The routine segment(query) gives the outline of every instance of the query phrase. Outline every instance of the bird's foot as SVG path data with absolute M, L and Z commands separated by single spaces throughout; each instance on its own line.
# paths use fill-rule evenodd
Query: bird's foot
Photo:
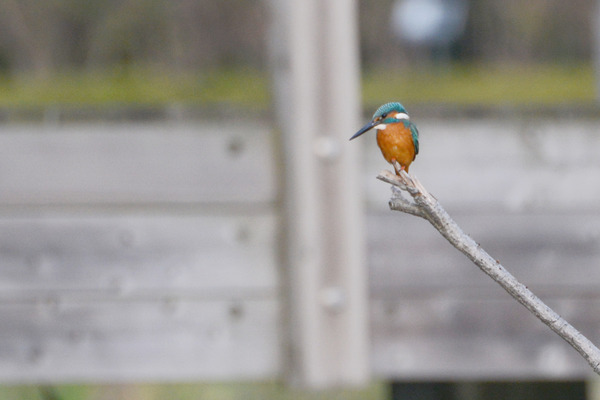
M 405 166 L 401 165 L 397 162 L 394 162 L 393 164 L 396 174 L 396 175 L 400 176 L 401 175 L 401 171 L 406 171 L 406 170 Z

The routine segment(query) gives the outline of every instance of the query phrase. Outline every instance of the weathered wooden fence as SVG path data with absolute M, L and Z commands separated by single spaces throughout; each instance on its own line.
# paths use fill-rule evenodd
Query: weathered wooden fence
M 288 288 L 282 279 L 286 268 L 282 230 L 290 215 L 283 212 L 280 141 L 269 123 L 251 120 L 229 121 L 42 125 L 3 124 L 0 136 L 0 378 L 1 382 L 261 379 L 283 377 L 288 366 Z M 421 132 L 422 152 L 411 169 L 465 229 L 529 287 L 597 344 L 600 340 L 600 123 L 594 120 L 526 119 L 432 120 L 415 117 Z M 365 210 L 370 296 L 367 324 L 370 332 L 370 369 L 375 376 L 399 379 L 477 379 L 582 378 L 592 374 L 585 361 L 441 238 L 423 219 L 388 211 L 389 188 L 374 177 L 385 166 L 372 138 L 365 135 L 365 140 L 344 144 L 364 149 L 360 181 L 366 195 Z
M 277 275 L 277 195 L 272 134 L 267 127 L 255 124 L 139 124 L 43 126 L 2 126 L 0 168 L 0 289 L 0 376 L 3 381 L 195 379 L 252 379 L 275 375 L 280 365 L 279 282 Z

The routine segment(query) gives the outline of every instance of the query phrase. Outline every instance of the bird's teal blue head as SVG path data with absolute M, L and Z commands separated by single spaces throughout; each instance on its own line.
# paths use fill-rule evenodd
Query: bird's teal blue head
M 374 128 L 376 129 L 385 129 L 387 124 L 396 123 L 409 120 L 409 116 L 405 108 L 398 102 L 390 102 L 379 107 L 374 114 L 371 121 L 364 126 L 349 139 L 351 140 Z

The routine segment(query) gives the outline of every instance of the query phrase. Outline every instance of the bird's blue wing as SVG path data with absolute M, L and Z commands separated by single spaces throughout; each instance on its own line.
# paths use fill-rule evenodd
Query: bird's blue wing
M 411 131 L 412 138 L 415 150 L 415 155 L 419 153 L 419 134 L 416 125 L 409 121 L 408 123 L 410 131 Z

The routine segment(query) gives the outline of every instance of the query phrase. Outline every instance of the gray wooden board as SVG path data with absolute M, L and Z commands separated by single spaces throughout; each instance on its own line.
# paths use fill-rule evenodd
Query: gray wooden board
M 596 207 L 600 200 L 600 122 L 589 120 L 516 120 L 507 118 L 503 119 L 467 120 L 431 120 L 417 121 L 420 133 L 420 152 L 410 170 L 448 209 L 453 208 L 503 208 L 515 211 L 523 211 L 541 208 L 570 209 L 578 207 Z M 374 179 L 381 169 L 392 169 L 385 161 L 376 147 L 374 137 L 366 135 L 363 146 L 365 151 L 364 182 L 370 206 L 381 209 L 386 207 L 390 192 L 387 185 Z
M 0 337 L 0 381 L 13 383 L 64 382 L 90 382 L 190 380 L 251 380 L 277 377 L 280 365 L 279 307 L 275 298 L 249 300 L 204 300 L 164 298 L 138 298 L 118 299 L 108 297 L 88 299 L 68 299 L 58 303 L 32 302 L 0 303 L 0 319 L 2 326 Z
M 411 216 L 389 211 L 370 213 L 368 221 L 370 282 L 371 286 L 372 361 L 375 374 L 402 379 L 477 379 L 581 378 L 590 375 L 591 370 L 578 354 L 514 300 L 464 256 L 446 242 L 427 221 Z M 458 213 L 454 217 L 465 230 L 519 279 L 593 341 L 600 342 L 600 210 L 577 213 Z
M 421 152 L 411 170 L 440 201 L 463 229 L 525 284 L 595 342 L 600 343 L 600 210 L 600 129 L 597 121 L 517 121 L 513 120 L 445 121 L 428 120 L 418 124 L 421 132 Z M 409 215 L 388 211 L 389 186 L 373 179 L 380 169 L 388 168 L 371 139 L 368 145 L 364 179 L 370 211 L 367 223 L 371 293 L 372 362 L 375 374 L 399 379 L 485 379 L 580 378 L 590 375 L 591 370 L 578 354 L 514 300 L 459 252 L 448 244 L 428 222 Z
M 125 295 L 150 292 L 214 296 L 228 296 L 245 293 L 272 295 L 277 286 L 275 245 L 276 235 L 276 217 L 271 213 L 242 214 L 228 213 L 181 213 L 156 210 L 152 213 L 136 212 L 92 211 L 69 214 L 57 211 L 36 216 L 30 214 L 7 216 L 0 216 L 0 299 L 9 300 L 16 297 L 64 291 L 101 291 Z
M 6 125 L 0 136 L 0 382 L 217 379 L 269 379 L 281 375 L 280 290 L 278 275 L 279 253 L 275 151 L 269 131 L 259 123 L 219 124 L 72 124 L 61 126 Z M 427 121 L 420 123 L 423 149 L 412 170 L 437 197 L 462 227 L 520 279 L 592 339 L 599 340 L 600 260 L 600 174 L 597 123 L 581 121 L 577 123 L 480 121 Z M 389 187 L 373 178 L 386 165 L 371 139 L 363 175 L 370 209 L 367 222 L 371 295 L 372 364 L 376 375 L 401 379 L 474 378 L 581 377 L 590 371 L 577 354 L 513 300 L 444 240 L 425 220 L 387 210 Z
M 0 381 L 8 382 L 218 379 L 255 379 L 274 378 L 279 372 L 280 364 L 279 321 L 280 317 L 275 257 L 276 219 L 272 213 L 210 214 L 159 211 L 151 212 L 134 212 L 89 210 L 76 212 L 48 211 L 37 215 L 30 212 L 0 217 Z
M 507 379 L 514 380 L 547 379 L 585 379 L 595 375 L 590 367 L 578 353 L 515 301 L 497 299 L 457 292 L 453 296 L 433 291 L 425 291 L 416 296 L 409 294 L 386 300 L 374 299 L 371 304 L 372 344 L 372 367 L 375 375 L 397 379 L 450 380 L 474 379 L 491 380 Z M 549 304 L 593 341 L 600 342 L 600 299 L 574 299 L 568 295 L 564 297 L 546 297 Z
M 274 150 L 269 127 L 252 121 L 236 122 L 187 124 L 182 123 L 122 124 L 12 125 L 2 125 L 0 137 L 0 204 L 151 203 L 173 202 L 178 203 L 214 202 L 224 203 L 247 202 L 273 202 L 276 192 L 275 185 Z
M 578 292 L 585 290 L 600 290 L 600 208 L 597 212 L 549 213 L 517 213 L 503 212 L 478 213 L 456 212 L 453 216 L 460 226 L 491 255 L 497 259 L 519 279 L 534 289 L 551 290 L 570 290 Z M 371 212 L 367 221 L 369 243 L 369 263 L 371 284 L 378 289 L 408 287 L 446 287 L 492 286 L 496 285 L 461 253 L 450 245 L 426 220 L 398 212 L 386 211 Z

